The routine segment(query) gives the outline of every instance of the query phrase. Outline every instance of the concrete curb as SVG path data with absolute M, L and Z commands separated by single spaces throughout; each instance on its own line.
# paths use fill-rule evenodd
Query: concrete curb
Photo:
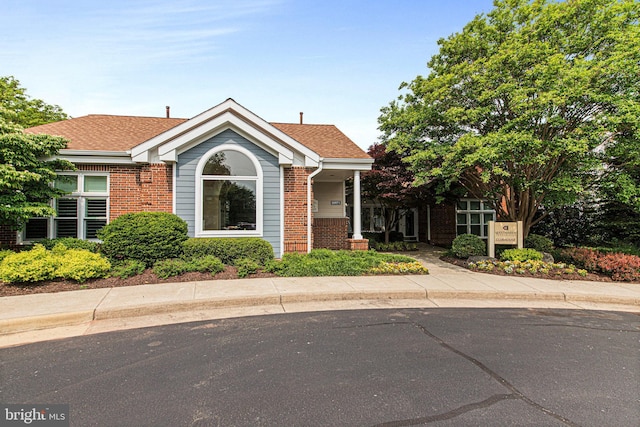
M 172 313 L 230 308 L 279 305 L 301 303 L 317 303 L 341 301 L 372 301 L 395 300 L 425 302 L 466 300 L 485 301 L 513 301 L 533 303 L 553 302 L 606 304 L 614 306 L 637 307 L 640 313 L 640 298 L 632 297 L 618 297 L 610 295 L 598 294 L 554 292 L 505 292 L 468 290 L 428 290 L 363 291 L 335 292 L 298 292 L 264 295 L 251 295 L 236 297 L 218 297 L 199 299 L 149 303 L 105 308 L 101 308 L 101 303 L 93 310 L 11 318 L 0 320 L 0 336 L 32 331 L 83 324 L 95 321 L 132 318 Z

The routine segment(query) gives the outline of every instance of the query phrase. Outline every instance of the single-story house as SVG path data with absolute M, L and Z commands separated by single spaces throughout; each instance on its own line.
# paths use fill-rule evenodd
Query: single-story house
M 315 248 L 348 249 L 368 249 L 368 241 L 362 238 L 360 218 L 360 173 L 371 169 L 373 160 L 334 125 L 302 124 L 302 115 L 299 123 L 269 123 L 233 100 L 228 100 L 190 119 L 170 118 L 168 107 L 166 118 L 101 115 L 90 115 L 25 129 L 27 133 L 58 135 L 69 140 L 67 148 L 60 151 L 59 156 L 76 164 L 77 171 L 60 173 L 55 185 L 68 191 L 68 195 L 54 201 L 57 216 L 49 218 L 33 218 L 21 232 L 8 236 L 3 232 L 3 243 L 29 243 L 43 238 L 72 237 L 95 240 L 97 231 L 109 221 L 125 213 L 144 211 L 162 211 L 174 213 L 186 221 L 190 237 L 260 237 L 270 242 L 277 257 L 287 252 L 305 252 Z M 353 222 L 349 224 L 344 181 L 354 179 Z

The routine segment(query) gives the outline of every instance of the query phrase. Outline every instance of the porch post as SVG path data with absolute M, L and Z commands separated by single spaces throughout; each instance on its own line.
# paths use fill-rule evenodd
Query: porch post
M 353 211 L 353 240 L 359 240 L 363 239 L 361 228 L 361 199 L 360 176 L 360 171 L 354 171 L 353 204 L 354 202 Z

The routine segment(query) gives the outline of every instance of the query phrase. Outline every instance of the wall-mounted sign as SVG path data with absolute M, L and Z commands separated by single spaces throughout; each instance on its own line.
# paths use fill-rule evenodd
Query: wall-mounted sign
M 519 248 L 522 248 L 524 239 L 523 236 L 523 226 L 522 221 L 512 222 L 499 222 L 489 221 L 488 247 L 489 257 L 495 257 L 495 245 L 515 245 Z
M 341 200 L 331 200 L 330 202 L 332 206 L 340 206 L 342 204 Z

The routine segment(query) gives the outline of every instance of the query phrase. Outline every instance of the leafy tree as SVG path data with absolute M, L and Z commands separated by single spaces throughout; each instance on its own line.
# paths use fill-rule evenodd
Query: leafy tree
M 52 159 L 67 144 L 63 138 L 46 135 L 34 135 L 24 133 L 21 124 L 40 124 L 66 117 L 57 107 L 52 107 L 39 100 L 30 100 L 26 95 L 24 90 L 17 85 L 17 79 L 2 77 L 0 81 L 0 226 L 6 226 L 13 230 L 20 230 L 29 218 L 54 215 L 55 211 L 49 204 L 49 200 L 65 193 L 49 185 L 56 177 L 55 170 L 71 170 L 74 166 L 67 161 Z
M 556 207 L 571 204 L 584 192 L 598 162 L 592 150 L 609 138 L 616 138 L 625 129 L 632 133 L 637 132 L 638 92 L 640 85 L 640 33 L 638 29 L 640 6 L 635 0 L 569 0 L 562 2 L 547 0 L 496 0 L 490 14 L 477 16 L 459 32 L 439 41 L 440 51 L 429 62 L 430 74 L 400 86 L 407 91 L 383 110 L 379 120 L 383 143 L 391 149 L 408 153 L 406 160 L 416 175 L 416 183 L 434 183 L 440 193 L 458 182 L 472 196 L 487 200 L 504 220 L 523 220 L 526 235 L 533 224 L 545 216 L 536 214 L 543 205 L 548 213 Z
M 412 185 L 415 178 L 413 172 L 407 169 L 399 153 L 392 151 L 387 151 L 384 145 L 374 144 L 369 148 L 368 153 L 375 160 L 371 170 L 362 176 L 361 185 L 362 195 L 369 200 L 375 201 L 381 205 L 385 222 L 385 243 L 389 243 L 390 232 L 407 212 L 407 209 L 417 206 L 419 201 L 425 197 L 426 191 L 425 186 L 416 187 Z
M 50 105 L 39 99 L 34 99 L 28 96 L 25 88 L 20 87 L 20 82 L 11 76 L 0 77 L 0 108 L 0 117 L 4 116 L 5 120 L 9 121 L 24 128 L 31 127 L 51 122 L 67 119 L 68 117 L 58 105 Z

